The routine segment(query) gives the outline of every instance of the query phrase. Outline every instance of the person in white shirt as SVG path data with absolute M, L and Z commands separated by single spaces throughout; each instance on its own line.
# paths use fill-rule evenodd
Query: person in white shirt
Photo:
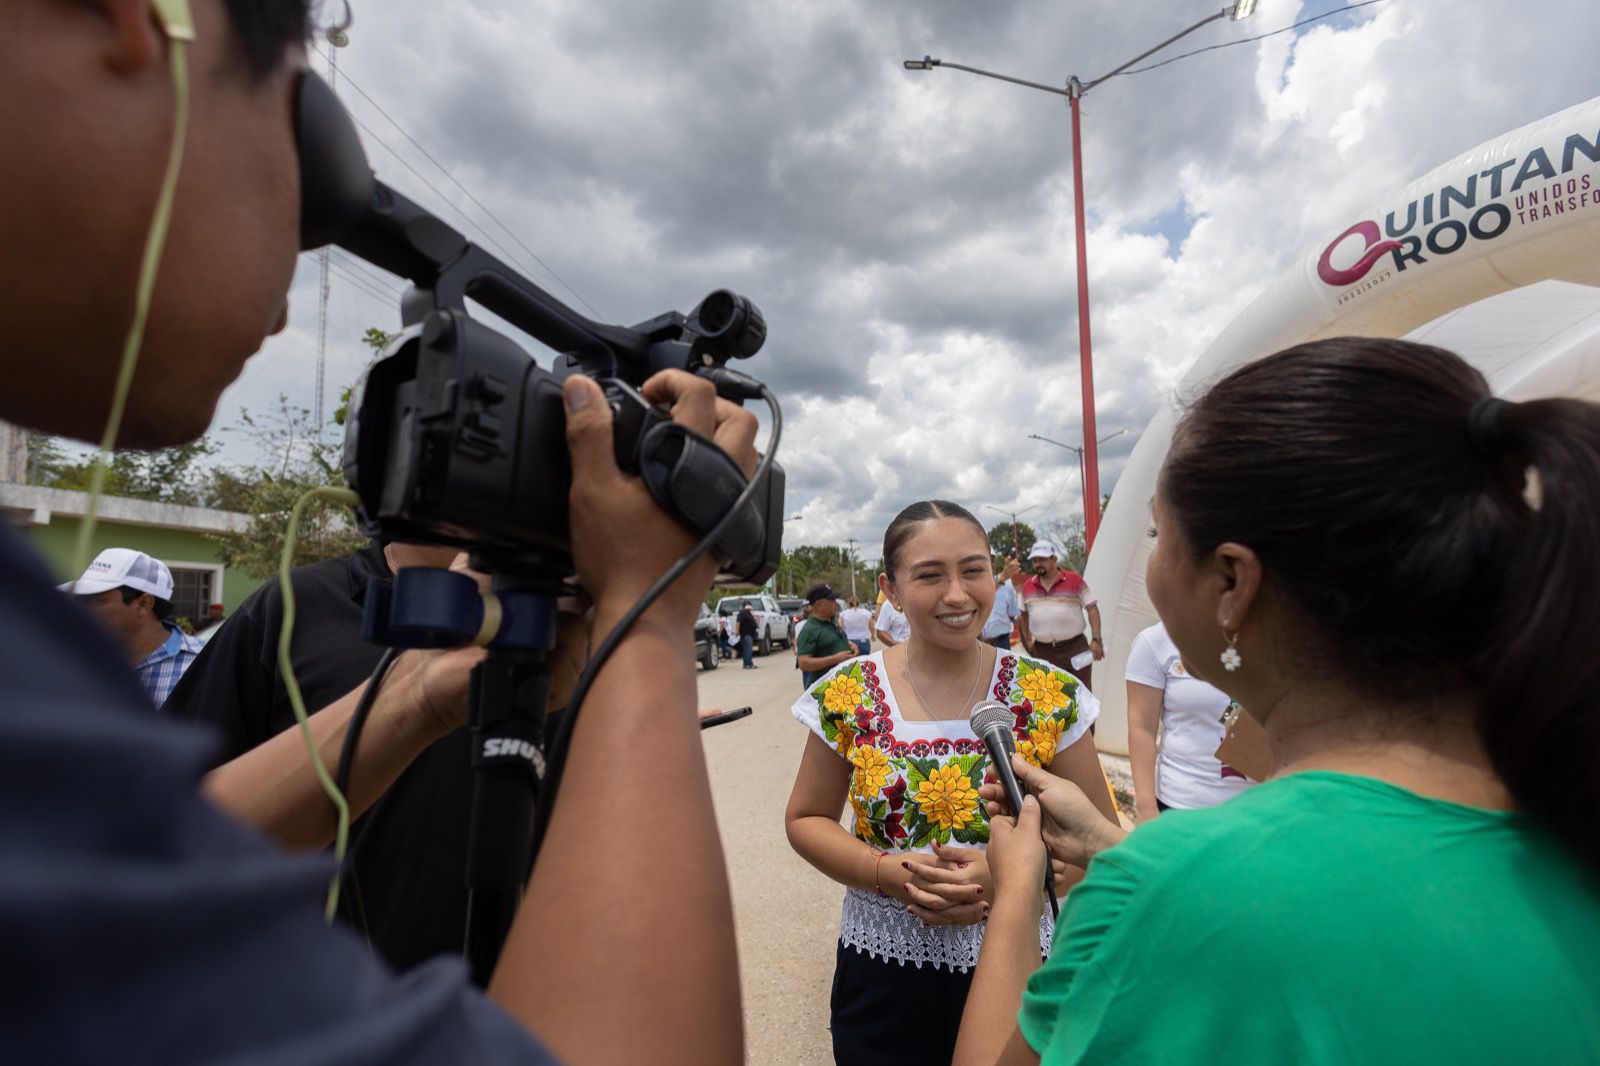
M 851 598 L 846 609 L 839 614 L 839 621 L 847 638 L 855 647 L 858 654 L 866 655 L 871 653 L 872 614 L 855 598 Z
M 1125 671 L 1130 758 L 1141 823 L 1155 818 L 1159 812 L 1170 808 L 1189 809 L 1215 806 L 1255 784 L 1240 771 L 1221 762 L 1215 754 L 1227 731 L 1223 719 L 1233 701 L 1224 693 L 1187 672 L 1177 648 L 1159 622 L 1140 632 L 1132 644 Z
M 905 616 L 887 599 L 880 605 L 876 622 L 876 637 L 887 648 L 903 643 L 911 637 L 911 627 Z

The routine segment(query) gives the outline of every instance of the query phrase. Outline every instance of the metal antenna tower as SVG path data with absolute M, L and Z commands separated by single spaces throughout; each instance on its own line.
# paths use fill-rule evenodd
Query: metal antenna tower
M 326 348 L 331 279 L 331 248 L 325 245 L 318 253 L 320 280 L 318 336 L 315 381 L 315 432 L 320 439 L 325 427 L 325 374 Z M 343 20 L 327 27 L 322 34 L 329 45 L 327 83 L 337 92 L 337 51 L 349 44 L 347 31 L 354 19 L 349 3 L 345 0 Z

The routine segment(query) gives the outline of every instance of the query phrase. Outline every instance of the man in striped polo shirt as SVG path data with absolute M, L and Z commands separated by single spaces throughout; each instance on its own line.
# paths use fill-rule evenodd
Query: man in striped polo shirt
M 1055 547 L 1042 539 L 1035 543 L 1028 556 L 1035 573 L 1024 584 L 1021 591 L 1022 609 L 1019 626 L 1025 650 L 1068 671 L 1092 690 L 1092 663 L 1104 657 L 1097 600 L 1079 573 L 1058 568 Z M 1093 656 L 1081 666 L 1073 666 L 1072 659 L 1081 659 L 1086 652 Z

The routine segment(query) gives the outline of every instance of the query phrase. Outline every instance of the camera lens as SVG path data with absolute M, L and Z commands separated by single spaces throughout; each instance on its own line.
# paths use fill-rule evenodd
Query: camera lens
M 767 330 L 765 321 L 759 310 L 749 299 L 727 290 L 716 290 L 703 300 L 696 315 L 699 327 L 706 338 L 720 348 L 728 358 L 746 358 L 758 352 L 766 339 Z

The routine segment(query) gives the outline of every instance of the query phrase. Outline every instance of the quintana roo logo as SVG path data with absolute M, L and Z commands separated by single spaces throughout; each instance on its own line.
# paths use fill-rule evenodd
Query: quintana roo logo
M 1319 278 L 1331 286 L 1344 286 L 1353 284 L 1363 278 L 1380 257 L 1401 247 L 1401 242 L 1391 239 L 1383 239 L 1378 223 L 1371 220 L 1364 220 L 1353 225 L 1337 237 L 1324 249 L 1318 261 L 1317 270 Z M 1332 266 L 1331 257 L 1337 248 L 1353 235 L 1359 235 L 1364 239 L 1366 247 L 1360 257 L 1352 266 L 1342 269 Z

